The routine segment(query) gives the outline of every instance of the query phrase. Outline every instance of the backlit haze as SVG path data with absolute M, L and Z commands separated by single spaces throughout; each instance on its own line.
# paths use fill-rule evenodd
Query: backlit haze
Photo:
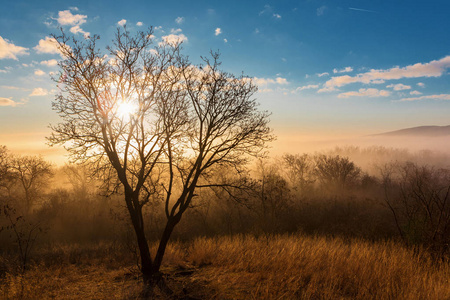
M 388 146 L 441 150 L 449 147 L 441 140 L 429 139 L 418 143 L 413 140 L 400 145 L 396 139 L 387 140 L 369 139 L 367 135 L 422 125 L 450 125 L 450 76 L 449 1 L 306 1 L 40 1 L 2 1 L 0 12 L 0 145 L 6 145 L 11 152 L 30 155 L 41 154 L 48 160 L 61 165 L 66 159 L 64 148 L 47 147 L 45 137 L 50 134 L 49 123 L 55 124 L 60 120 L 50 106 L 58 87 L 49 77 L 58 71 L 57 63 L 61 58 L 49 38 L 51 33 L 58 33 L 58 26 L 80 38 L 95 34 L 100 35 L 102 48 L 111 41 L 117 26 L 124 26 L 132 32 L 154 26 L 155 44 L 165 40 L 182 39 L 185 52 L 195 64 L 211 50 L 220 50 L 223 69 L 238 75 L 242 73 L 254 78 L 260 90 L 255 96 L 261 104 L 261 108 L 272 112 L 271 125 L 278 140 L 271 145 L 272 154 L 307 152 L 336 145 L 353 145 L 369 146 L 376 143 L 384 143 Z

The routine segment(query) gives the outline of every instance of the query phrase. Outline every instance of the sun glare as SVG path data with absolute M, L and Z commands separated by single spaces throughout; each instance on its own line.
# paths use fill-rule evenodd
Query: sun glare
M 117 112 L 118 112 L 118 116 L 122 118 L 130 118 L 130 116 L 134 114 L 137 110 L 137 106 L 131 103 L 127 102 L 123 102 L 119 104 Z

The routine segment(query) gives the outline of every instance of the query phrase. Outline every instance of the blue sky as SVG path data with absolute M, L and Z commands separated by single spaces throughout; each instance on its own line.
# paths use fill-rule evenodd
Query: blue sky
M 50 109 L 56 86 L 50 79 L 50 74 L 58 70 L 56 63 L 60 57 L 46 38 L 51 33 L 56 33 L 59 26 L 81 38 L 88 34 L 99 34 L 105 46 L 111 39 L 117 27 L 126 24 L 128 30 L 133 31 L 154 26 L 156 43 L 168 38 L 184 39 L 184 50 L 196 64 L 211 50 L 220 50 L 223 69 L 238 74 L 242 72 L 254 78 L 259 87 L 257 96 L 262 108 L 272 112 L 272 126 L 280 139 L 299 139 L 304 135 L 315 136 L 361 135 L 421 125 L 449 125 L 450 99 L 450 1 L 349 1 L 144 1 L 3 1 L 0 12 L 0 143 L 13 150 L 48 154 L 55 150 L 46 148 L 44 137 L 49 134 L 48 124 L 57 122 L 59 117 Z

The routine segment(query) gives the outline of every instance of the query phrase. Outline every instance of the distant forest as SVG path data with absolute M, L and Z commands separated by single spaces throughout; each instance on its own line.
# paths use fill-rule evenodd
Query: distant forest
M 370 240 L 398 239 L 409 245 L 423 246 L 440 255 L 448 254 L 450 233 L 450 168 L 445 166 L 449 161 L 448 156 L 427 151 L 411 153 L 404 149 L 343 147 L 319 153 L 287 154 L 280 158 L 255 160 L 245 177 L 240 176 L 239 188 L 226 189 L 213 187 L 200 191 L 172 237 L 176 240 L 188 240 L 201 236 L 245 234 L 261 235 L 300 232 L 308 234 L 322 234 L 349 238 L 358 237 Z M 68 165 L 56 168 L 40 157 L 21 157 L 9 152 L 4 146 L 1 153 L 0 196 L 2 211 L 0 241 L 3 252 L 21 253 L 24 266 L 31 258 L 34 250 L 47 243 L 65 242 L 84 243 L 101 240 L 133 243 L 131 226 L 118 189 L 115 193 L 106 193 L 103 182 L 92 176 L 88 166 L 78 165 Z M 163 201 L 155 195 L 144 212 L 149 240 L 157 240 L 161 233 L 164 217 Z M 233 170 L 222 170 L 214 176 L 234 177 Z

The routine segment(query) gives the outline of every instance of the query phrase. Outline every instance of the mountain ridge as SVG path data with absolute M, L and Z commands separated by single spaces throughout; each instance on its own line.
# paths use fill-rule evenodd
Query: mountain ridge
M 420 137 L 434 137 L 445 136 L 450 135 L 450 125 L 444 126 L 438 126 L 432 125 L 430 126 L 421 126 L 408 128 L 392 131 L 377 134 L 369 135 L 372 136 L 406 136 L 411 137 L 415 136 Z

